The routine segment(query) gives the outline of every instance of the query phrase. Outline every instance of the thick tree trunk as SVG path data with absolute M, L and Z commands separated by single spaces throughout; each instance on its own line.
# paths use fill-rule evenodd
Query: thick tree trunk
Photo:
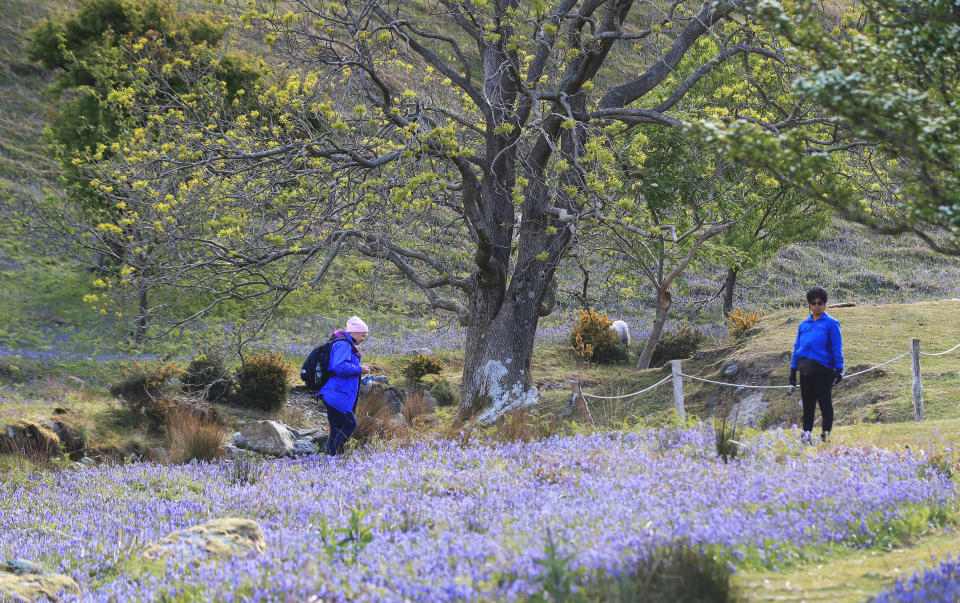
M 539 317 L 550 312 L 553 270 L 530 268 L 525 270 L 517 269 L 513 275 L 506 293 L 499 293 L 495 287 L 477 290 L 471 301 L 471 322 L 468 328 L 461 390 L 462 400 L 459 414 L 462 419 L 476 418 L 480 424 L 489 424 L 509 410 L 535 404 L 539 395 L 533 384 L 530 368 Z
M 637 366 L 638 370 L 648 369 L 655 348 L 662 334 L 669 310 L 672 304 L 672 295 L 668 289 L 664 288 L 659 290 L 657 298 L 658 300 L 658 308 L 656 316 L 649 335 L 640 356 Z
M 724 284 L 723 309 L 723 313 L 725 317 L 732 310 L 736 283 L 738 273 L 738 269 L 730 268 L 727 273 Z

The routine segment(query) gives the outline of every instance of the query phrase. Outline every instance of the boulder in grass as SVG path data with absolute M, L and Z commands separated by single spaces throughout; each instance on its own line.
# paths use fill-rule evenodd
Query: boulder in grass
M 403 412 L 405 406 L 404 401 L 406 394 L 402 389 L 393 386 L 385 385 L 377 380 L 372 382 L 361 384 L 359 389 L 357 406 L 360 407 L 364 406 L 368 408 L 378 408 L 384 406 L 388 407 L 393 413 L 399 413 Z
M 57 601 L 62 593 L 77 596 L 81 594 L 78 584 L 70 577 L 47 570 L 32 562 L 19 559 L 13 559 L 0 564 L 0 601 L 15 600 L 26 600 L 31 601 L 40 599 L 52 601 Z
M 276 421 L 257 421 L 245 424 L 240 431 L 247 449 L 273 456 L 286 456 L 292 454 L 294 447 L 294 439 L 289 429 L 283 423 Z
M 306 456 L 318 453 L 317 449 L 312 439 L 308 437 L 305 437 L 294 441 L 294 448 L 293 452 L 294 456 Z
M 328 433 L 326 429 L 316 428 L 311 429 L 300 430 L 301 439 L 309 438 L 318 450 L 325 450 L 328 438 Z
M 171 560 L 179 564 L 196 564 L 207 560 L 227 558 L 250 551 L 263 552 L 266 546 L 262 530 L 259 524 L 253 520 L 238 518 L 222 518 L 208 521 L 198 526 L 174 532 L 158 542 L 147 547 L 141 554 L 143 558 L 154 561 Z

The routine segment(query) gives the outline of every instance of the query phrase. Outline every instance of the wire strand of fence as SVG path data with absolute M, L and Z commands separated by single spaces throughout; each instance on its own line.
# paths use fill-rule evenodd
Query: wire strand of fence
M 741 387 L 749 389 L 788 389 L 795 386 L 785 385 L 756 385 L 731 383 L 716 381 L 683 373 L 679 373 L 682 377 L 702 382 L 718 385 L 732 387 Z
M 786 385 L 758 385 L 722 382 L 691 375 L 684 373 L 680 373 L 681 377 L 697 381 L 721 386 L 751 389 L 790 389 L 796 386 Z M 616 396 L 600 396 L 580 392 L 584 398 L 603 399 L 609 400 L 632 397 L 650 391 L 672 379 L 671 375 L 648 387 L 633 393 Z M 900 355 L 876 365 L 854 373 L 844 375 L 844 380 L 873 371 L 905 357 L 912 353 L 906 352 Z M 935 354 L 931 353 L 925 355 L 933 356 L 944 355 L 960 347 L 960 343 L 949 350 Z
M 856 376 L 875 370 L 911 354 L 909 351 L 875 366 L 863 370 L 858 372 L 847 375 L 844 375 L 844 379 L 849 378 Z
M 617 399 L 635 396 L 650 391 L 672 379 L 672 375 L 671 375 L 648 387 L 632 393 L 616 396 L 601 396 L 583 393 L 580 394 L 586 398 L 603 399 Z
M 949 349 L 942 352 L 934 353 L 918 352 L 922 355 L 927 356 L 938 356 L 945 355 L 956 350 L 960 347 L 960 342 L 958 344 Z

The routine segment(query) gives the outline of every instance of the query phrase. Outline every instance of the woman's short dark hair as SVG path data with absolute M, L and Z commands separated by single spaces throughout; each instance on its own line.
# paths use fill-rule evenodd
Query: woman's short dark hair
M 821 299 L 825 304 L 828 299 L 827 292 L 822 288 L 817 286 L 812 288 L 807 292 L 806 297 L 808 303 L 812 303 L 814 300 Z

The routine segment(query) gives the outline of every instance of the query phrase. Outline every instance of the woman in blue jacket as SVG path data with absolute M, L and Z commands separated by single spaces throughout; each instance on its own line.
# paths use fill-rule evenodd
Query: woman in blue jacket
M 347 322 L 345 330 L 338 330 L 333 334 L 334 342 L 331 349 L 328 367 L 330 374 L 329 378 L 318 393 L 326 408 L 329 425 L 329 434 L 327 444 L 327 454 L 332 456 L 342 453 L 346 442 L 356 428 L 357 422 L 354 412 L 357 401 L 361 376 L 370 372 L 368 368 L 361 364 L 361 355 L 357 346 L 365 341 L 368 335 L 368 327 L 360 318 L 353 316 Z
M 803 414 L 802 426 L 804 441 L 810 441 L 816 406 L 819 405 L 822 418 L 822 430 L 821 437 L 825 442 L 832 428 L 833 418 L 832 387 L 842 380 L 844 366 L 841 332 L 839 322 L 825 312 L 827 297 L 826 290 L 814 286 L 806 295 L 811 315 L 799 324 L 792 358 L 789 382 L 795 387 L 799 371 Z

